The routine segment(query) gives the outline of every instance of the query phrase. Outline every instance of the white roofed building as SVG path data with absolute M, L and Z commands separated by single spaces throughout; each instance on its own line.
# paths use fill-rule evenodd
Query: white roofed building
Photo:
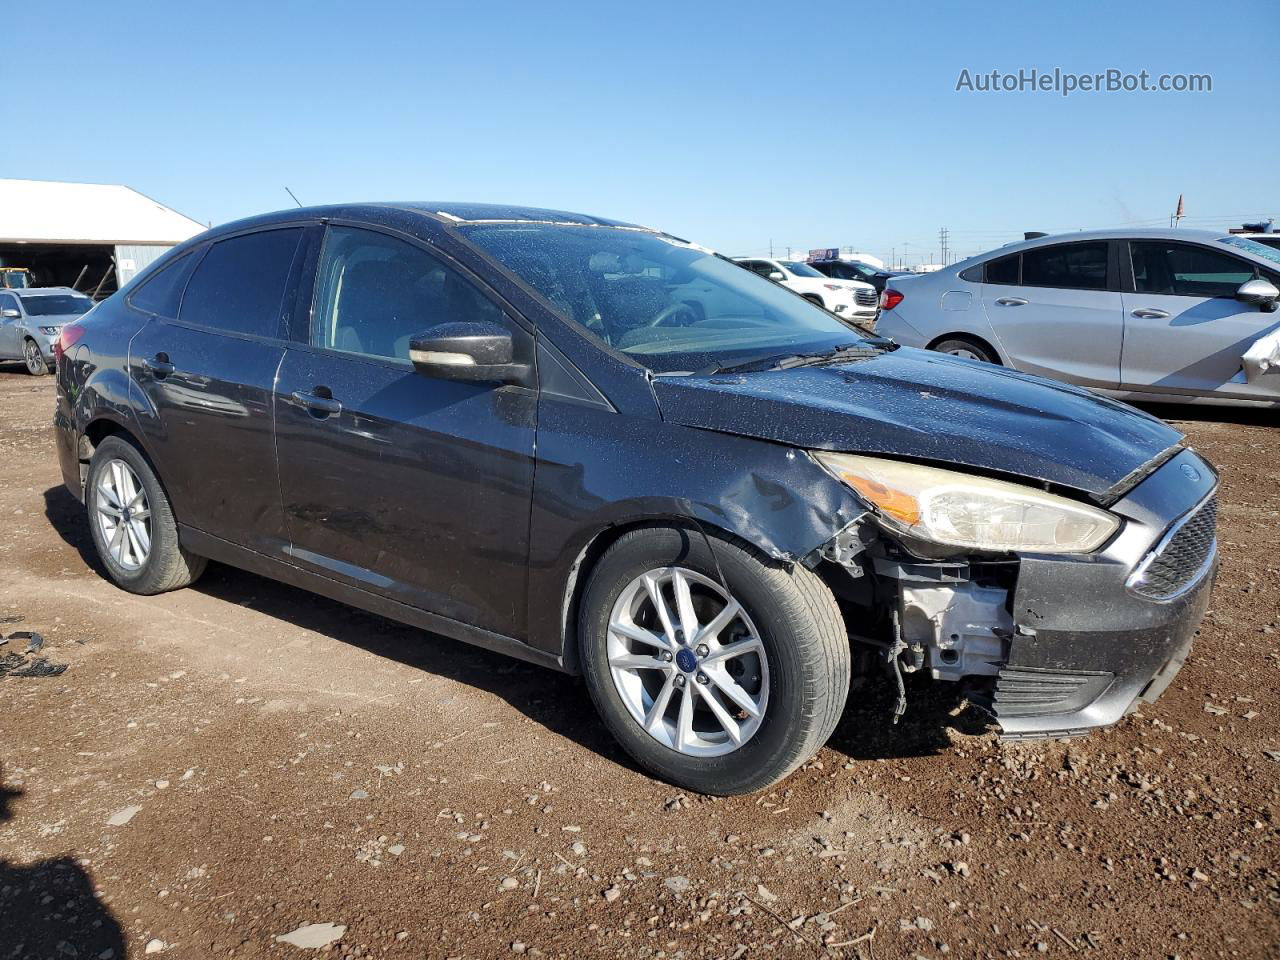
M 0 179 L 0 267 L 25 268 L 35 286 L 70 286 L 99 298 L 110 294 L 171 247 L 203 231 L 205 226 L 126 186 L 15 179 Z

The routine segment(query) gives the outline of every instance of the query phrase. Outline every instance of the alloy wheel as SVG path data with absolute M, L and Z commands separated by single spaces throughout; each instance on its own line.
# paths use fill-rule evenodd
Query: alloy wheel
M 130 465 L 120 458 L 107 461 L 100 473 L 95 492 L 95 510 L 102 538 L 112 559 L 124 569 L 130 571 L 138 570 L 146 563 L 151 551 L 152 533 L 150 505 L 144 487 Z
M 24 358 L 28 372 L 34 375 L 38 375 L 46 371 L 47 364 L 38 347 L 34 341 L 26 340 L 24 348 Z
M 621 592 L 610 615 L 606 647 L 614 687 L 634 720 L 656 741 L 682 754 L 707 757 L 723 755 L 737 750 L 759 730 L 766 711 L 769 692 L 769 671 L 765 649 L 759 634 L 742 605 L 721 584 L 685 567 L 654 568 L 632 580 Z

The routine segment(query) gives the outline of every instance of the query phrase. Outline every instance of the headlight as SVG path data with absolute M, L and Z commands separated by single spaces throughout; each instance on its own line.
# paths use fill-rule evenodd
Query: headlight
M 1026 486 L 897 461 L 852 455 L 814 452 L 815 458 L 877 509 L 893 525 L 926 541 L 986 551 L 1014 551 L 1057 554 L 1088 553 L 1105 543 L 1119 527 L 1120 520 L 1108 512 Z
M 40 333 L 48 336 L 57 335 L 60 331 L 61 328 L 57 326 L 42 326 L 38 328 Z

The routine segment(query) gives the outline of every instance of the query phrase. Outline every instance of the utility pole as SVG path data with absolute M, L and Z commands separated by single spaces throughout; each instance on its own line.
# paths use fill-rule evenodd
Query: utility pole
M 948 258 L 949 250 L 949 231 L 947 227 L 942 227 L 939 232 L 941 252 L 941 263 L 943 267 L 947 266 L 949 262 Z
M 771 238 L 769 241 L 769 259 L 773 259 L 774 254 L 773 253 L 773 244 Z

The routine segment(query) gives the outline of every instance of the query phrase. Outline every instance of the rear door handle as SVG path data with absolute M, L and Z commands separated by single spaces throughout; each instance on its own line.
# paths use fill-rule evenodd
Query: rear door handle
M 1026 299 L 1018 297 L 1003 297 L 997 299 L 995 302 L 1000 305 L 1005 306 L 1017 306 L 1026 305 L 1029 301 Z
M 300 405 L 307 408 L 315 413 L 321 413 L 328 415 L 341 413 L 342 405 L 338 400 L 331 397 L 322 396 L 314 392 L 300 391 L 293 391 L 292 396 L 293 400 Z
M 158 379 L 162 379 L 176 371 L 176 366 L 169 361 L 167 354 L 163 353 L 159 353 L 153 358 L 147 358 L 142 361 L 143 366 L 154 374 Z
M 1132 316 L 1136 318 L 1145 319 L 1165 319 L 1171 315 L 1166 311 L 1153 308 L 1140 308 L 1132 311 Z

